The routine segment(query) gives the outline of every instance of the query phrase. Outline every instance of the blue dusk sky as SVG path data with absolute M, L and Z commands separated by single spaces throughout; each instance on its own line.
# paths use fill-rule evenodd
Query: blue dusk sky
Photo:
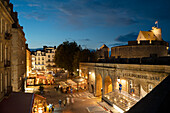
M 151 30 L 152 26 L 156 26 L 154 22 L 158 20 L 159 26 L 162 30 L 162 36 L 165 41 L 170 41 L 170 29 L 167 27 L 170 26 L 170 0 L 11 0 L 10 2 L 14 4 L 14 11 L 18 11 L 19 23 L 24 27 L 24 31 L 26 35 L 27 43 L 29 44 L 29 48 L 41 48 L 45 45 L 50 46 L 56 46 L 60 45 L 63 41 L 75 41 L 82 46 L 82 48 L 96 49 L 105 44 L 109 47 L 111 47 L 119 45 L 123 45 L 127 44 L 127 41 L 136 40 L 138 34 L 140 30 L 145 31 Z

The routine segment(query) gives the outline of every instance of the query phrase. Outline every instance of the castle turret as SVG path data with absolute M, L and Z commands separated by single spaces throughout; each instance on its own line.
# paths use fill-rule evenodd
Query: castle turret
M 153 27 L 152 26 L 152 30 L 151 30 L 157 38 L 157 40 L 158 40 L 162 41 L 162 37 L 161 28 Z

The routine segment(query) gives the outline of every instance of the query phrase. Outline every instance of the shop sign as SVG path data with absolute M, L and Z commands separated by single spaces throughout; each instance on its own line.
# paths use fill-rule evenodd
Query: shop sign
M 151 76 L 153 77 L 145 75 L 140 75 L 127 73 L 123 73 L 123 76 L 126 77 L 128 76 L 129 77 L 139 78 L 144 79 L 155 80 L 159 81 L 160 79 L 160 77 L 155 77 Z

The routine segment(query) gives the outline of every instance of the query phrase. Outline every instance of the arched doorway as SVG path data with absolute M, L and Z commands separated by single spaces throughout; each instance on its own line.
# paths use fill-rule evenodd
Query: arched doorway
M 104 95 L 105 94 L 106 94 L 110 92 L 112 92 L 112 81 L 110 77 L 111 76 L 106 76 L 104 81 L 105 85 L 104 83 L 105 89 Z
M 99 76 L 96 76 L 96 96 L 101 96 L 102 92 L 101 94 L 102 83 L 102 79 L 101 75 L 97 75 Z

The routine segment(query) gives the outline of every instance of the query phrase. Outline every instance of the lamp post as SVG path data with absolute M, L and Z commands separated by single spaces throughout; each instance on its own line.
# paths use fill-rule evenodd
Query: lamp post
M 102 100 L 103 96 L 103 88 L 101 88 L 101 102 L 103 102 L 103 98 Z

